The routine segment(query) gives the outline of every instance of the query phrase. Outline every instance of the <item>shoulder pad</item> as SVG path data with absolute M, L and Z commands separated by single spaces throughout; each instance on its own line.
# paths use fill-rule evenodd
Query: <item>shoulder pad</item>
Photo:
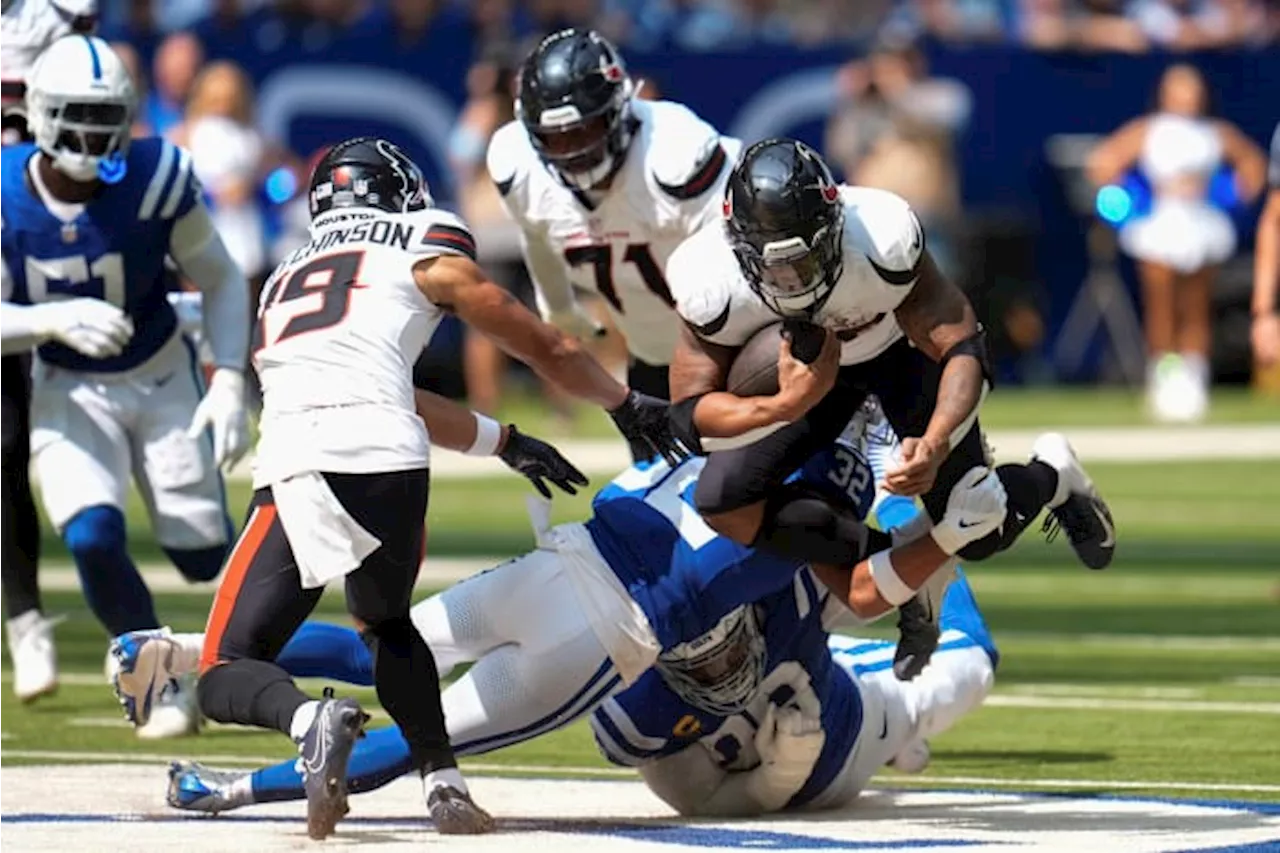
M 490 141 L 486 157 L 487 168 L 491 179 L 501 195 L 507 196 L 518 183 L 522 183 L 527 178 L 529 158 L 536 156 L 528 137 L 527 132 L 519 121 L 515 120 L 508 123 L 496 131 Z
M 852 242 L 852 248 L 866 256 L 871 266 L 884 281 L 892 285 L 903 286 L 911 284 L 916 280 L 925 249 L 925 235 L 917 216 L 906 201 L 894 193 L 874 188 L 845 186 L 841 191 L 846 217 L 846 238 Z
M 127 160 L 128 168 L 125 180 L 132 181 L 144 188 L 137 211 L 138 221 L 174 219 L 184 215 L 202 195 L 202 189 L 192 170 L 192 158 L 188 151 L 157 136 L 134 141 L 130 147 Z
M 422 227 L 422 234 L 415 248 L 416 253 L 428 256 L 447 254 L 463 256 L 475 261 L 477 257 L 475 240 L 468 226 L 459 216 L 444 210 L 432 208 L 412 215 L 411 222 Z
M 716 185 L 729 166 L 729 158 L 718 132 L 686 107 L 670 102 L 651 103 L 646 119 L 653 124 L 649 132 L 648 166 L 656 186 L 675 201 L 686 201 L 700 196 Z
M 768 311 L 749 288 L 717 222 L 707 226 L 676 248 L 667 263 L 667 279 L 681 317 L 699 337 L 716 344 L 734 347 L 743 345 L 756 330 L 772 321 Z

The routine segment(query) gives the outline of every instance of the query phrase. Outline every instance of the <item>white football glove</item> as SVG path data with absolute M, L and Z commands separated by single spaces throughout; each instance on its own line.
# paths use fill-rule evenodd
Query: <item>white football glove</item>
M 805 713 L 793 706 L 778 707 L 771 703 L 766 710 L 756 734 L 754 742 L 762 763 L 751 771 L 749 786 L 752 797 L 768 810 L 778 810 L 804 785 L 819 757 L 825 743 L 825 737 L 819 717 Z
M 954 554 L 971 542 L 981 539 L 1001 526 L 1007 511 L 1007 494 L 995 470 L 984 467 L 974 467 L 967 472 L 952 489 L 944 516 L 933 528 L 930 535 L 945 553 Z
M 582 309 L 580 305 L 574 303 L 571 308 L 563 311 L 552 311 L 547 318 L 548 322 L 566 334 L 585 340 L 596 338 L 604 335 L 606 331 L 604 327 Z
M 40 304 L 29 309 L 34 331 L 42 338 L 55 340 L 91 358 L 99 359 L 118 355 L 134 334 L 133 321 L 114 305 L 95 298 L 76 298 Z
M 166 294 L 167 299 L 175 312 L 181 329 L 184 333 L 199 335 L 203 330 L 203 294 L 199 292 L 174 291 Z
M 212 430 L 215 464 L 221 468 L 230 468 L 244 456 L 249 447 L 249 435 L 246 415 L 244 379 L 242 372 L 229 368 L 218 368 L 214 373 L 208 389 L 194 412 L 188 435 L 197 440 L 207 427 Z

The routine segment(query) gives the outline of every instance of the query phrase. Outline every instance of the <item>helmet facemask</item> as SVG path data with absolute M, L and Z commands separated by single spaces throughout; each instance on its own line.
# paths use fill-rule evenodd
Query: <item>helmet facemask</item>
M 135 104 L 132 87 L 125 91 L 91 96 L 82 94 L 66 96 L 33 87 L 28 93 L 29 125 L 37 145 L 50 159 L 55 167 L 75 181 L 86 182 L 101 180 L 107 183 L 115 183 L 123 177 L 125 157 L 128 151 Z
M 535 150 L 544 161 L 555 170 L 566 184 L 581 190 L 587 190 L 597 187 L 613 175 L 629 148 L 633 132 L 631 116 L 632 85 L 629 78 L 620 89 L 618 95 L 603 109 L 585 116 L 571 105 L 547 108 L 537 117 L 524 115 L 518 103 L 517 110 L 529 131 Z
M 770 310 L 782 317 L 812 317 L 828 299 L 841 275 L 843 264 L 843 211 L 838 209 L 831 221 L 815 231 L 808 242 L 800 235 L 771 240 L 753 240 L 735 232 L 733 225 L 729 226 L 735 254 L 749 284 Z
M 766 660 L 766 646 L 753 606 L 741 606 L 729 613 L 710 632 L 661 654 L 654 666 L 668 687 L 690 705 L 715 715 L 726 716 L 744 711 L 757 694 L 764 675 Z

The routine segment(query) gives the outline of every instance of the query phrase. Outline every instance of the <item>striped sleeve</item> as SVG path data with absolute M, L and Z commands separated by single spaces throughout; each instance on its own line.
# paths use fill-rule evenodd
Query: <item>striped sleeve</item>
M 1270 156 L 1268 172 L 1268 182 L 1271 189 L 1276 190 L 1280 190 L 1280 123 L 1277 123 L 1271 142 L 1270 151 Z
M 159 152 L 138 208 L 138 221 L 171 220 L 180 218 L 190 211 L 202 198 L 203 190 L 194 172 L 190 152 L 167 141 L 161 141 Z
M 599 750 L 606 759 L 617 765 L 635 767 L 666 754 L 670 745 L 670 740 L 644 734 L 616 697 L 611 697 L 599 706 L 590 719 L 590 724 Z
M 473 260 L 477 260 L 476 243 L 470 231 L 460 219 L 452 216 L 451 221 L 435 220 L 428 222 L 419 241 L 418 250 L 424 254 L 450 254 L 463 256 Z
M 728 161 L 726 152 L 722 144 L 717 143 L 709 148 L 687 179 L 677 184 L 670 184 L 663 181 L 655 174 L 654 179 L 658 186 L 668 195 L 676 201 L 688 201 L 701 195 L 716 184 L 717 179 L 725 168 Z

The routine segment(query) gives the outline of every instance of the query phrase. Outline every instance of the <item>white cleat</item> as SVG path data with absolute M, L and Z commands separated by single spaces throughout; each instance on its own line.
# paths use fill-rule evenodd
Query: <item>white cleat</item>
M 161 692 L 151 711 L 150 718 L 146 724 L 136 727 L 135 732 L 138 738 L 147 740 L 166 739 L 198 734 L 201 724 L 201 717 L 198 707 L 195 677 L 188 675 L 171 680 Z
M 904 773 L 915 774 L 923 772 L 929 765 L 931 758 L 931 750 L 928 741 L 923 739 L 918 739 L 910 742 L 889 762 L 890 766 Z
M 1051 514 L 1044 527 L 1050 541 L 1056 536 L 1058 526 L 1066 531 L 1069 539 L 1080 560 L 1090 569 L 1098 570 L 1106 568 L 1113 559 L 1116 542 L 1116 531 L 1109 507 L 1101 498 L 1065 436 L 1050 432 L 1037 437 L 1032 449 L 1032 459 L 1041 461 L 1057 471 L 1059 479 L 1057 491 L 1047 506 Z
M 31 610 L 7 622 L 9 650 L 13 667 L 13 690 L 18 699 L 27 704 L 41 697 L 55 693 L 58 687 L 58 674 L 56 652 L 52 628 L 63 619 L 46 619 L 38 610 Z

